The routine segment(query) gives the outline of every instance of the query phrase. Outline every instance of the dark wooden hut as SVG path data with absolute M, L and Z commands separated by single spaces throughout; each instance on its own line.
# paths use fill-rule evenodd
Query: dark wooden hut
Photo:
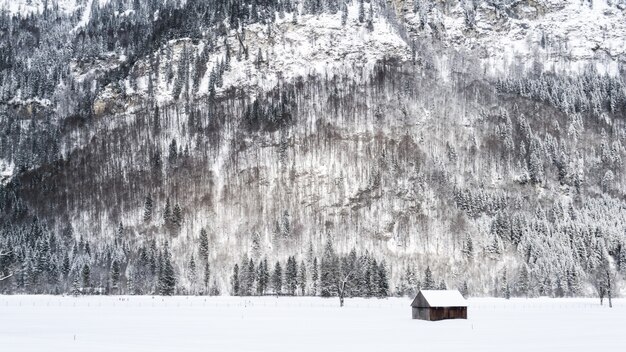
M 467 303 L 458 290 L 420 290 L 411 304 L 412 310 L 412 318 L 433 321 L 447 319 L 467 319 Z

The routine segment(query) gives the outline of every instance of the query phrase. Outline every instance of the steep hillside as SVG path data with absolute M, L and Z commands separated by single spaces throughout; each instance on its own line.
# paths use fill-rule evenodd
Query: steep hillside
M 11 278 L 0 283 L 2 292 L 67 292 L 78 286 L 97 292 L 162 293 L 169 277 L 174 278 L 173 293 L 233 293 L 233 264 L 260 293 L 257 274 L 263 271 L 263 259 L 283 263 L 292 255 L 304 272 L 305 293 L 321 293 L 313 274 L 317 257 L 323 278 L 330 257 L 356 250 L 365 268 L 350 294 L 358 295 L 370 268 L 388 280 L 390 294 L 410 294 L 417 286 L 448 285 L 479 295 L 589 295 L 605 286 L 607 277 L 619 282 L 626 269 L 626 181 L 624 177 L 626 93 L 624 78 L 626 12 L 623 1 L 570 3 L 566 1 L 359 2 L 151 1 L 37 1 L 12 1 L 0 15 L 0 254 L 0 270 Z M 31 15 L 16 15 L 27 8 Z

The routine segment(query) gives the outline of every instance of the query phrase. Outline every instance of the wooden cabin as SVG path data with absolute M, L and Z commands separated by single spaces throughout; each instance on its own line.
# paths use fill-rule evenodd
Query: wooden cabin
M 467 302 L 458 290 L 420 290 L 417 294 L 411 305 L 412 309 L 412 318 L 415 319 L 434 321 L 446 319 L 467 319 Z

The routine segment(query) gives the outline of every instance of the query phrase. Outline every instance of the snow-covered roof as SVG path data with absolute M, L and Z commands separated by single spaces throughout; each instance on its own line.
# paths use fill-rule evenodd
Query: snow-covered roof
M 411 305 L 414 307 L 421 307 L 425 306 L 434 307 L 467 307 L 467 302 L 458 290 L 420 290 Z M 420 295 L 422 295 L 425 302 L 420 302 Z M 427 305 L 422 304 L 426 303 Z

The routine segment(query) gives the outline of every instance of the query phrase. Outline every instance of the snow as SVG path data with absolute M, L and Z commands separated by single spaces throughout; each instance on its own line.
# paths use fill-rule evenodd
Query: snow
M 223 85 L 215 88 L 218 96 L 234 87 L 246 90 L 250 96 L 256 95 L 258 91 L 269 91 L 281 82 L 292 82 L 301 77 L 305 77 L 310 74 L 331 78 L 336 75 L 345 75 L 351 77 L 368 77 L 362 73 L 371 71 L 377 63 L 386 58 L 395 58 L 401 61 L 407 61 L 410 57 L 409 47 L 399 34 L 397 29 L 383 17 L 375 17 L 373 32 L 369 32 L 363 24 L 358 23 L 358 2 L 353 2 L 348 6 L 349 14 L 345 27 L 341 23 L 341 14 L 301 15 L 297 16 L 297 24 L 292 23 L 292 14 L 286 14 L 283 18 L 279 18 L 270 26 L 262 24 L 251 24 L 247 26 L 243 41 L 248 48 L 249 56 L 247 60 L 236 55 L 242 51 L 236 31 L 231 30 L 227 38 L 231 53 L 230 68 L 224 72 Z M 197 46 L 188 38 L 179 38 L 168 42 L 166 46 L 154 53 L 161 56 L 160 81 L 155 82 L 156 98 L 161 106 L 173 102 L 173 83 L 167 82 L 165 73 L 168 63 L 164 55 L 167 48 L 172 49 L 172 58 L 176 77 L 180 56 L 185 45 L 193 55 L 198 55 L 206 44 L 202 40 Z M 211 72 L 219 62 L 226 59 L 226 47 L 220 43 L 216 49 L 209 57 L 206 71 L 200 82 L 197 96 L 206 96 L 208 92 Z M 138 81 L 147 82 L 148 57 L 135 64 L 134 71 L 143 76 Z M 126 92 L 147 95 L 147 84 L 141 84 L 139 92 Z M 256 60 L 260 48 L 264 61 L 259 67 Z
M 11 178 L 13 175 L 15 166 L 13 163 L 1 158 L 0 159 L 0 185 L 4 185 L 9 182 Z
M 5 9 L 12 13 L 19 13 L 23 15 L 31 13 L 39 13 L 43 12 L 44 0 L 0 0 L 0 9 Z M 76 0 L 58 0 L 59 11 L 66 13 L 72 13 L 80 7 L 80 1 Z M 54 2 L 50 0 L 48 3 L 49 8 L 53 6 Z
M 458 290 L 420 290 L 426 300 L 431 306 L 436 307 L 467 307 L 467 301 L 463 297 Z
M 243 298 L 237 297 L 114 297 L 0 296 L 0 344 L 5 351 L 151 351 L 376 351 L 434 350 L 439 351 L 514 351 L 557 351 L 620 350 L 623 345 L 623 317 L 626 312 L 626 299 L 615 300 L 613 309 L 599 305 L 598 299 L 514 299 L 510 300 L 487 298 L 469 300 L 468 320 L 448 320 L 436 322 L 411 320 L 410 298 L 370 299 L 347 299 L 345 307 L 339 308 L 337 299 L 270 297 Z
M 539 0 L 531 2 L 510 2 L 508 11 L 516 15 L 500 16 L 493 6 L 481 1 L 476 10 L 476 27 L 470 31 L 465 22 L 461 2 L 441 14 L 440 10 L 431 17 L 441 17 L 444 30 L 443 39 L 444 44 L 474 52 L 481 57 L 488 73 L 492 75 L 506 74 L 520 62 L 526 62 L 524 69 L 532 70 L 534 62 L 541 62 L 545 70 L 557 72 L 581 72 L 590 64 L 594 65 L 599 72 L 614 75 L 619 74 L 619 61 L 623 62 L 626 57 L 626 12 L 614 4 L 610 6 L 607 0 L 594 0 L 591 5 L 586 1 Z M 405 16 L 409 23 L 415 27 L 419 17 L 410 13 Z M 545 35 L 545 47 L 541 46 L 541 37 Z

